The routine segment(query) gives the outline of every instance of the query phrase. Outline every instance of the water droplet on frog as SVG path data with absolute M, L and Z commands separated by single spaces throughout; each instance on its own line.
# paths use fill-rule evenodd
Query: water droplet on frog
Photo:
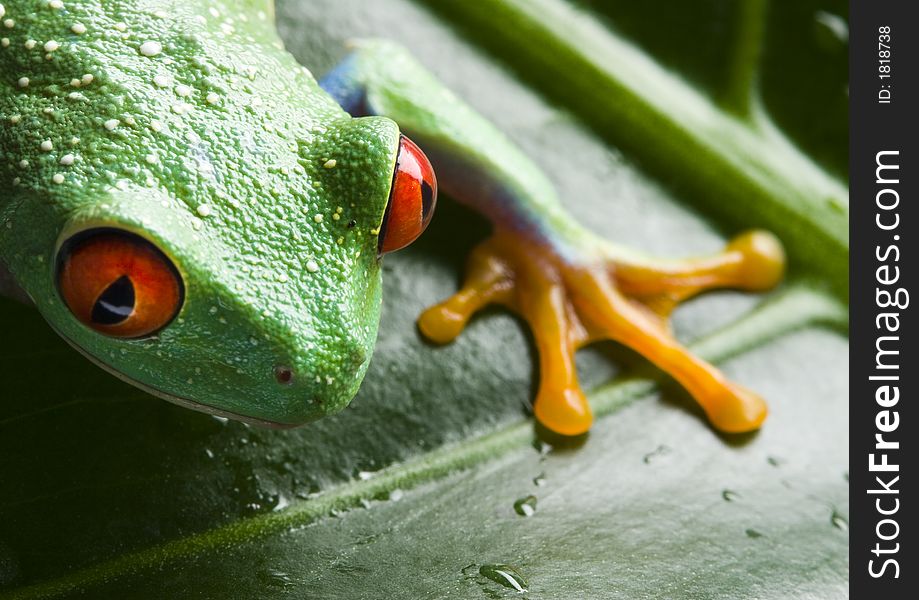
M 541 473 L 532 479 L 533 484 L 539 488 L 547 483 L 547 479 L 545 473 Z
M 843 531 L 848 531 L 849 525 L 848 520 L 844 516 L 834 509 L 831 518 L 831 522 L 834 527 Z
M 751 529 L 746 529 L 745 534 L 750 538 L 755 539 L 763 537 L 763 534 L 754 529 L 750 528 Z
M 529 495 L 525 497 L 517 499 L 514 503 L 514 509 L 517 514 L 525 517 L 529 517 L 535 513 L 537 504 L 537 498 L 533 495 Z
M 283 571 L 275 569 L 269 569 L 259 574 L 259 578 L 261 582 L 268 586 L 287 590 L 292 588 L 296 585 L 296 581 L 287 573 Z
M 726 501 L 731 502 L 735 501 L 740 498 L 739 494 L 731 490 L 725 489 L 722 493 L 722 498 Z
M 484 564 L 479 569 L 479 574 L 505 587 L 513 589 L 519 592 L 527 592 L 527 584 L 525 580 L 518 570 L 512 566 L 504 564 Z
M 547 456 L 553 449 L 552 445 L 538 439 L 533 441 L 533 446 L 537 451 L 541 457 Z

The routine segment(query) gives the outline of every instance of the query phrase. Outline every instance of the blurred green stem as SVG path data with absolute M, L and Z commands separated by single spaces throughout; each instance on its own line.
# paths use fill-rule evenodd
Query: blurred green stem
M 755 76 L 765 2 L 755 0 L 742 10 L 746 38 L 734 57 L 733 110 L 728 112 L 588 15 L 562 0 L 523 0 L 457 1 L 419 0 L 449 18 L 545 94 L 578 114 L 591 129 L 635 158 L 641 165 L 678 190 L 680 195 L 727 224 L 731 231 L 752 226 L 766 227 L 782 237 L 793 267 L 818 274 L 841 300 L 848 298 L 848 189 L 794 146 L 749 100 L 749 85 Z M 750 106 L 754 120 L 737 117 L 738 106 Z
M 733 32 L 733 49 L 728 58 L 729 64 L 727 85 L 720 102 L 722 107 L 741 118 L 751 119 L 758 96 L 758 75 L 768 8 L 768 0 L 741 0 L 736 3 L 737 24 Z

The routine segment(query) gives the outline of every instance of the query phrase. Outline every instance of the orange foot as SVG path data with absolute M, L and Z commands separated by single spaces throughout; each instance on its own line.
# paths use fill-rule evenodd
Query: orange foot
M 705 290 L 720 287 L 733 287 L 751 291 L 762 291 L 778 284 L 784 270 L 784 254 L 778 239 L 763 231 L 750 231 L 733 239 L 721 254 L 703 258 L 675 261 L 637 260 L 606 249 L 601 257 L 572 265 L 551 250 L 523 239 L 517 234 L 500 231 L 474 249 L 468 262 L 465 285 L 452 297 L 426 310 L 417 321 L 423 334 L 434 342 L 447 343 L 459 335 L 474 312 L 490 304 L 501 304 L 519 313 L 529 324 L 535 336 L 540 358 L 540 385 L 534 405 L 535 417 L 547 428 L 559 434 L 573 436 L 588 432 L 592 422 L 591 410 L 577 379 L 573 355 L 580 347 L 602 339 L 611 339 L 633 348 L 682 384 L 703 408 L 713 426 L 725 432 L 744 432 L 758 429 L 767 415 L 767 405 L 757 394 L 727 380 L 716 368 L 690 353 L 673 338 L 668 322 L 671 311 L 681 302 Z

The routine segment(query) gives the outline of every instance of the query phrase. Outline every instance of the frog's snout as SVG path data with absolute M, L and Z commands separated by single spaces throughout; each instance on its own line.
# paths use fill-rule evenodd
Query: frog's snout
M 304 377 L 309 377 L 322 379 L 322 377 L 311 373 L 310 369 L 297 369 L 286 364 L 276 364 L 273 369 L 274 378 L 280 386 L 291 386 L 300 380 Z M 366 360 L 366 353 L 361 350 L 351 352 L 350 359 L 343 365 L 343 369 L 348 376 L 358 374 L 364 366 Z

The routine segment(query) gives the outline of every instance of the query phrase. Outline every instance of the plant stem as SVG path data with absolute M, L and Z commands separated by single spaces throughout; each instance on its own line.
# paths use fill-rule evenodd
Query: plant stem
M 758 97 L 758 74 L 768 7 L 768 0 L 744 0 L 736 4 L 737 23 L 732 32 L 733 38 L 733 49 L 730 54 L 727 86 L 720 100 L 720 105 L 740 118 L 749 120 L 753 115 Z
M 848 297 L 848 190 L 798 149 L 764 116 L 756 115 L 755 125 L 721 109 L 716 103 L 664 69 L 642 51 L 611 32 L 563 0 L 493 0 L 489 2 L 446 2 L 421 0 L 459 26 L 536 87 L 580 116 L 591 129 L 622 149 L 709 214 L 726 222 L 732 230 L 756 226 L 772 230 L 783 240 L 793 266 L 817 274 L 846 302 Z M 744 67 L 744 80 L 754 76 L 752 68 Z M 754 44 L 747 51 L 747 60 L 757 51 Z

